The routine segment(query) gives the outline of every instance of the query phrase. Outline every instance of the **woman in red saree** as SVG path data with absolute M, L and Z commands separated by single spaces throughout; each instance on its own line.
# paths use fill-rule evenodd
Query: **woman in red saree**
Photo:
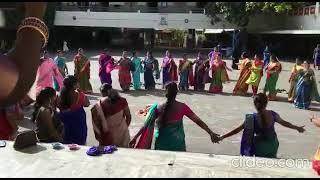
M 130 90 L 131 80 L 131 75 L 130 71 L 131 63 L 130 59 L 127 57 L 127 53 L 128 52 L 124 51 L 121 58 L 118 63 L 119 63 L 118 69 L 119 69 L 118 73 L 120 86 L 121 87 L 123 91 L 128 91 Z
M 177 65 L 176 64 L 173 59 L 171 54 L 169 50 L 167 50 L 166 53 L 165 57 L 163 59 L 162 65 L 163 83 L 163 89 L 167 83 L 170 82 L 174 81 L 178 81 Z
M 131 119 L 130 109 L 129 108 L 126 99 L 121 97 L 116 90 L 112 89 L 112 86 L 108 84 L 103 84 L 101 88 L 100 88 L 103 98 L 98 101 L 95 106 L 91 109 L 92 115 L 93 130 L 94 130 L 96 140 L 99 142 L 99 146 L 115 145 L 119 147 L 128 147 L 130 139 L 130 136 L 128 126 L 130 125 Z
M 14 140 L 16 133 L 18 129 L 18 127 L 14 119 L 10 117 L 9 109 L 12 107 L 6 107 L 4 108 L 0 108 L 0 140 Z M 12 106 L 13 108 L 15 107 L 13 106 Z

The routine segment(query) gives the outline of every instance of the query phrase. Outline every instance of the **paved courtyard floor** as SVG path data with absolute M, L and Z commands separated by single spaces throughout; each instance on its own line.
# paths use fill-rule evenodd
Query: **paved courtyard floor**
M 220 95 L 216 95 L 207 93 L 200 93 L 192 91 L 179 93 L 177 99 L 188 104 L 195 113 L 215 132 L 219 134 L 223 134 L 236 127 L 244 120 L 245 114 L 255 111 L 251 97 L 240 97 L 231 95 L 234 86 L 239 75 L 239 71 L 229 72 L 230 82 L 224 85 L 224 93 Z M 302 110 L 294 108 L 293 105 L 286 101 L 287 93 L 278 94 L 280 101 L 269 103 L 268 108 L 277 112 L 286 120 L 297 125 L 305 125 L 306 133 L 300 134 L 294 130 L 288 129 L 277 124 L 276 127 L 280 144 L 278 153 L 278 157 L 285 158 L 304 158 L 311 159 L 319 143 L 320 138 L 319 134 L 320 130 L 313 126 L 308 117 L 313 113 L 320 115 L 317 111 L 320 111 L 320 104 L 313 103 L 311 110 Z M 184 123 L 187 147 L 187 151 L 191 152 L 210 153 L 225 155 L 239 155 L 240 141 L 242 133 L 240 133 L 223 141 L 219 144 L 212 144 L 208 135 L 200 128 L 186 117 Z M 132 91 L 120 94 L 127 99 L 132 115 L 132 123 L 130 127 L 130 133 L 132 137 L 143 124 L 143 119 L 136 115 L 139 109 L 143 108 L 147 104 L 165 101 L 164 92 L 161 88 L 160 80 L 159 80 L 155 91 Z M 96 57 L 98 52 L 91 51 L 86 54 L 91 59 L 91 80 L 94 90 L 94 94 L 89 95 L 90 103 L 94 104 L 100 96 L 99 91 L 100 81 L 98 75 L 98 63 Z M 283 62 L 283 69 L 278 82 L 278 89 L 284 89 L 288 90 L 289 86 L 288 80 L 293 63 Z M 91 120 L 90 107 L 86 109 L 87 114 L 88 134 L 87 145 L 93 145 L 97 144 L 93 134 Z M 26 128 L 28 129 L 32 127 L 29 118 L 30 112 L 27 112 L 25 121 L 19 123 L 21 128 L 20 130 Z M 117 70 L 112 72 L 113 84 L 113 88 L 121 90 L 118 81 Z M 67 65 L 71 74 L 73 74 L 74 64 L 70 61 Z M 154 53 L 155 58 L 162 62 L 162 53 Z M 262 89 L 265 83 L 265 75 L 258 89 Z M 174 57 L 177 61 L 182 56 L 173 54 Z M 115 52 L 114 57 L 118 59 L 120 54 Z M 316 77 L 320 80 L 319 73 L 317 70 Z M 231 61 L 226 60 L 228 65 L 231 66 Z M 195 53 L 190 59 L 194 60 Z M 143 83 L 143 75 L 141 75 L 141 80 Z M 208 90 L 209 83 L 206 87 Z

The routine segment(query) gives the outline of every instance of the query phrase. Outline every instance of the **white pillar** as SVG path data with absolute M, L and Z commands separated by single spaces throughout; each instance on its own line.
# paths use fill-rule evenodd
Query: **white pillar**
M 316 5 L 315 12 L 316 10 L 315 15 L 318 16 L 319 14 L 319 2 L 316 2 Z

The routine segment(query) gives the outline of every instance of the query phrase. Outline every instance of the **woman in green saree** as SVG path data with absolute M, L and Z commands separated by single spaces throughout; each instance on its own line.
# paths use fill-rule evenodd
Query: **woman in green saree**
M 178 91 L 178 87 L 176 83 L 172 82 L 166 86 L 167 92 L 166 96 L 167 98 L 167 102 L 160 105 L 155 104 L 150 107 L 148 112 L 144 126 L 140 130 L 134 137 L 130 142 L 130 146 L 135 148 L 142 149 L 150 149 L 152 143 L 154 127 L 157 126 L 155 137 L 155 150 L 178 151 L 186 151 L 185 136 L 183 125 L 183 117 L 186 116 L 207 132 L 210 135 L 212 142 L 217 142 L 219 136 L 213 132 L 209 128 L 186 104 L 176 101 L 176 96 Z M 139 137 L 139 141 L 137 144 L 136 141 Z
M 267 65 L 266 69 L 267 73 L 267 77 L 264 89 L 264 93 L 269 92 L 269 93 L 268 97 L 270 101 L 272 101 L 276 100 L 276 95 L 277 93 L 276 86 L 279 76 L 279 75 L 282 70 L 282 66 L 280 62 L 277 57 L 273 56 L 271 56 L 271 62 Z

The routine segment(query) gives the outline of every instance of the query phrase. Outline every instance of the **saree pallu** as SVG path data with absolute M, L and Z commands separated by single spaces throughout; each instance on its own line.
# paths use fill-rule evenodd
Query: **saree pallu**
M 59 119 L 63 122 L 64 126 L 64 138 L 63 143 L 66 144 L 70 144 L 74 143 L 80 145 L 86 145 L 87 133 L 86 114 L 83 107 L 80 107 L 80 108 L 72 110 L 59 112 L 58 115 Z
M 92 88 L 89 78 L 90 80 L 90 62 L 85 56 L 77 55 L 74 60 L 75 65 L 75 69 L 74 73 L 77 78 L 78 78 L 80 86 L 80 89 L 84 91 L 85 92 L 92 92 Z
M 92 119 L 93 127 L 96 139 L 99 141 L 99 146 L 115 145 L 119 147 L 128 147 L 130 139 L 130 136 L 128 126 L 125 118 L 123 115 L 123 107 L 119 106 L 119 110 L 116 109 L 117 113 L 111 115 L 107 117 L 104 112 L 103 109 L 109 110 L 108 106 L 103 108 L 101 101 L 100 101 L 91 109 L 92 115 Z
M 126 90 L 130 88 L 131 80 L 130 66 L 129 66 L 121 65 L 123 66 L 119 66 L 118 77 L 119 75 L 119 81 L 120 85 L 123 90 Z
M 163 127 L 161 127 L 156 131 L 155 138 L 155 150 L 175 151 L 179 151 L 184 152 L 186 151 L 185 136 L 183 125 L 183 121 L 181 120 L 176 122 L 167 124 Z
M 250 68 L 251 66 L 251 62 L 244 64 L 243 68 L 242 69 L 238 80 L 233 90 L 233 95 L 243 95 L 247 93 L 248 89 L 248 84 L 245 82 L 249 79 L 251 72 Z
M 310 81 L 304 80 L 304 77 L 300 77 L 300 78 L 297 83 L 296 92 L 296 97 L 294 101 L 295 108 L 296 107 L 302 109 L 308 109 L 311 103 L 312 99 L 312 90 L 313 92 L 312 84 Z
M 279 145 L 279 143 L 276 135 L 267 136 L 262 138 L 254 135 L 257 130 L 255 128 L 256 114 L 247 114 L 246 117 L 244 124 L 244 129 L 241 140 L 240 154 L 243 156 L 253 156 L 271 158 L 276 158 L 277 153 Z M 275 114 L 274 111 L 272 115 L 274 119 L 275 118 Z
M 135 148 L 140 149 L 151 149 L 152 142 L 154 134 L 155 121 L 157 117 L 156 115 L 157 109 L 158 104 L 153 104 L 149 109 L 149 110 L 146 116 L 142 132 L 139 138 L 139 140 L 135 146 Z

